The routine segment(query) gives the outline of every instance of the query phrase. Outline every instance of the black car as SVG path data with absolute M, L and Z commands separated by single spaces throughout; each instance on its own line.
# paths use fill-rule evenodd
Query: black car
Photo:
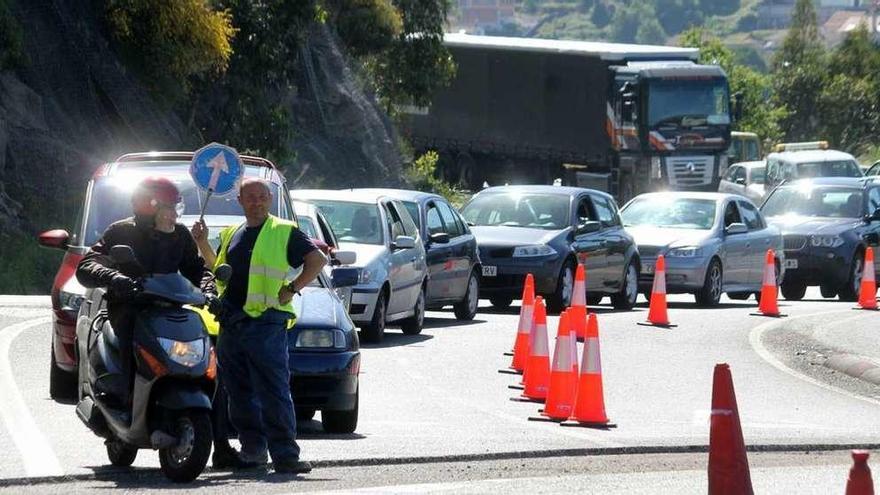
M 537 293 L 546 296 L 551 311 L 560 311 L 570 305 L 577 262 L 586 266 L 586 295 L 588 304 L 598 304 L 604 296 L 610 296 L 615 308 L 630 309 L 636 303 L 640 265 L 639 256 L 632 236 L 623 229 L 615 201 L 610 195 L 595 190 L 572 187 L 534 185 L 491 187 L 476 194 L 462 209 L 462 215 L 470 224 L 479 244 L 482 273 L 481 297 L 489 299 L 494 306 L 505 307 L 521 296 L 526 274 L 533 273 Z
M 324 430 L 330 433 L 352 433 L 356 428 L 358 419 L 360 351 L 356 328 L 342 302 L 331 288 L 356 285 L 359 272 L 357 268 L 334 268 L 332 281 L 323 273 L 293 301 L 298 317 L 295 325 L 288 334 L 291 375 L 291 390 L 298 420 L 312 419 L 316 411 L 320 410 Z
M 475 237 L 471 232 L 467 224 L 445 198 L 436 194 L 408 190 L 386 189 L 359 190 L 376 192 L 398 200 L 406 207 L 418 227 L 425 246 L 428 270 L 426 305 L 429 309 L 439 309 L 447 305 L 452 305 L 457 320 L 472 320 L 476 312 L 479 298 L 481 266 Z
M 781 288 L 784 298 L 797 300 L 803 298 L 807 286 L 819 286 L 823 297 L 830 298 L 838 296 L 843 300 L 855 301 L 858 297 L 866 248 L 870 245 L 875 251 L 880 241 L 880 183 L 870 178 L 826 178 L 801 180 L 777 187 L 762 205 L 761 210 L 768 222 L 781 230 L 784 239 L 786 271 Z

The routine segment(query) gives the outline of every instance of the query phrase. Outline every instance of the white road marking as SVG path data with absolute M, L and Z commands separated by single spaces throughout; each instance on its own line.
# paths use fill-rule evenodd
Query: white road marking
M 853 314 L 849 311 L 844 311 L 836 310 L 792 317 L 768 322 L 754 328 L 750 331 L 749 338 L 750 343 L 756 353 L 763 359 L 776 368 L 791 376 L 819 387 L 845 396 L 850 398 L 875 405 L 880 405 L 880 401 L 852 393 L 848 391 L 819 381 L 811 377 L 789 367 L 780 361 L 768 351 L 761 341 L 763 334 L 769 330 L 783 325 L 794 320 L 802 319 L 824 315 L 837 314 Z M 850 319 L 858 318 L 857 316 Z
M 27 476 L 55 476 L 65 474 L 54 452 L 43 434 L 38 428 L 27 407 L 15 382 L 9 356 L 12 343 L 19 334 L 33 327 L 51 322 L 50 316 L 12 325 L 0 332 L 0 403 L 0 417 L 20 454 Z

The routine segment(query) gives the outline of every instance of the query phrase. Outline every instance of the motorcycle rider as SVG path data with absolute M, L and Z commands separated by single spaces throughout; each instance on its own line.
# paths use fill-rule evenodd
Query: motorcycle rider
M 111 224 L 78 265 L 76 275 L 79 282 L 86 288 L 107 287 L 107 306 L 109 319 L 119 343 L 121 373 L 108 396 L 118 399 L 118 405 L 127 412 L 130 412 L 133 377 L 133 320 L 135 309 L 130 303 L 140 287 L 139 278 L 151 274 L 180 273 L 207 294 L 209 305 L 214 310 L 220 310 L 213 276 L 200 256 L 195 242 L 188 228 L 176 221 L 182 212 L 183 202 L 179 191 L 172 181 L 164 177 L 148 177 L 140 182 L 132 194 L 133 216 Z M 110 257 L 111 248 L 117 245 L 131 246 L 139 266 L 117 266 Z

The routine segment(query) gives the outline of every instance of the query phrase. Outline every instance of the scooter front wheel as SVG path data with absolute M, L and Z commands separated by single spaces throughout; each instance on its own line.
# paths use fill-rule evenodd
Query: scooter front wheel
M 185 410 L 178 413 L 169 429 L 171 434 L 179 440 L 176 446 L 159 449 L 159 457 L 161 468 L 166 477 L 172 481 L 182 483 L 192 481 L 202 473 L 207 463 L 211 451 L 212 439 L 211 421 L 208 412 L 203 410 Z

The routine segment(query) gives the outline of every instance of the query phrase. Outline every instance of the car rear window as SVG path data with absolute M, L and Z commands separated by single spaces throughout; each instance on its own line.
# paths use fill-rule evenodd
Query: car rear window
M 863 175 L 859 167 L 854 161 L 848 160 L 842 160 L 840 161 L 833 161 L 817 162 L 801 163 L 797 165 L 798 174 L 798 178 L 833 177 L 860 177 Z
M 315 199 L 311 200 L 321 211 L 336 234 L 339 241 L 365 244 L 382 245 L 383 241 L 378 205 L 374 204 Z
M 708 230 L 712 228 L 715 222 L 716 210 L 716 201 L 711 199 L 683 198 L 657 196 L 638 197 L 624 207 L 620 213 L 625 227 L 644 226 L 650 226 L 664 228 L 674 228 Z
M 85 224 L 84 245 L 92 245 L 98 240 L 109 225 L 115 222 L 132 216 L 131 196 L 135 187 L 144 175 L 122 174 L 95 179 L 88 202 L 88 212 Z M 199 215 L 206 194 L 195 185 L 189 175 L 166 176 L 173 181 L 181 192 L 185 206 L 183 215 Z M 224 196 L 212 196 L 208 202 L 205 212 L 205 216 L 240 217 L 243 222 L 244 215 L 235 193 Z M 269 213 L 279 215 L 279 195 L 280 187 L 274 183 L 270 183 L 273 198 Z
M 549 230 L 559 230 L 569 226 L 571 197 L 567 195 L 555 194 L 530 194 L 505 193 L 501 194 L 487 194 L 477 195 L 462 209 L 462 216 L 470 223 L 477 226 L 501 226 L 535 228 Z
M 794 215 L 816 217 L 859 218 L 863 213 L 863 193 L 861 189 L 850 188 L 816 187 L 812 188 L 792 187 L 777 188 L 763 205 L 761 210 L 765 217 L 770 217 L 786 215 Z

